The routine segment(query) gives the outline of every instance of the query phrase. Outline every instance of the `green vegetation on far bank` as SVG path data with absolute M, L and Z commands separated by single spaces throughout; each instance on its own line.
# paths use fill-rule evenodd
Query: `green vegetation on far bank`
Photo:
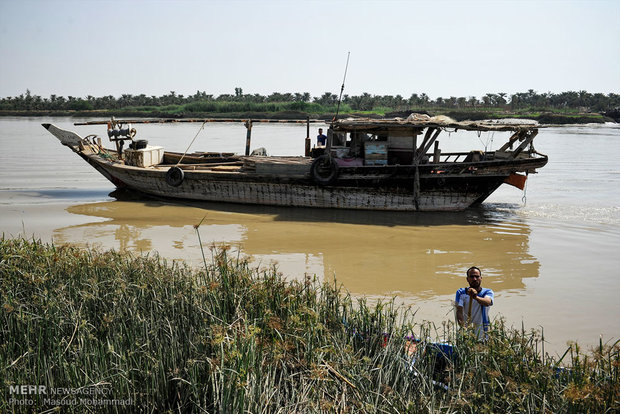
M 364 300 L 356 301 L 332 284 L 320 284 L 316 280 L 288 281 L 274 268 L 259 270 L 224 248 L 211 248 L 212 263 L 197 271 L 155 257 L 134 257 L 112 251 L 103 252 L 15 239 L 1 239 L 0 244 L 0 314 L 2 337 L 0 344 L 0 412 L 31 412 L 32 407 L 19 402 L 31 399 L 38 412 L 57 407 L 66 412 L 82 412 L 95 408 L 90 397 L 99 400 L 107 412 L 361 412 L 414 413 L 461 412 L 472 413 L 521 412 L 613 412 L 620 409 L 620 345 L 601 345 L 588 354 L 573 344 L 561 358 L 547 356 L 540 333 L 511 329 L 499 322 L 494 325 L 486 344 L 477 343 L 471 335 L 458 333 L 450 323 L 439 327 L 416 323 L 412 315 L 394 308 L 392 303 L 367 304 Z M 408 334 L 446 340 L 455 345 L 453 358 L 445 358 L 434 348 L 422 342 L 410 356 L 405 349 Z M 46 386 L 46 390 L 71 389 L 71 395 L 18 394 L 19 385 Z M 77 397 L 87 399 L 72 406 L 66 401 Z
M 215 97 L 199 91 L 189 96 L 178 95 L 174 92 L 159 97 L 153 96 L 125 94 L 118 98 L 112 96 L 77 98 L 52 95 L 48 98 L 32 95 L 29 91 L 16 97 L 0 98 L 0 115 L 29 116 L 136 117 L 177 117 L 182 118 L 203 117 L 252 118 L 301 118 L 332 119 L 338 108 L 338 96 L 328 92 L 319 97 L 311 97 L 309 93 L 274 93 L 268 96 L 243 94 L 242 88 L 236 88 L 234 96 L 226 94 Z M 620 94 L 591 94 L 585 91 L 539 94 L 530 90 L 508 96 L 504 93 L 488 93 L 480 99 L 473 97 L 456 97 L 431 99 L 425 94 L 412 94 L 408 99 L 401 96 L 363 94 L 358 96 L 344 95 L 338 113 L 343 116 L 406 116 L 413 111 L 435 115 L 447 115 L 457 120 L 474 119 L 525 118 L 548 124 L 579 123 L 597 123 L 620 120 Z
M 244 119 L 304 119 L 308 118 L 329 121 L 335 116 L 335 111 L 308 112 L 296 110 L 289 110 L 282 107 L 274 111 L 259 111 L 260 107 L 250 111 L 212 112 L 195 112 L 188 110 L 183 106 L 169 106 L 164 108 L 150 107 L 129 107 L 117 110 L 75 111 L 71 110 L 55 111 L 0 111 L 0 116 L 20 116 L 29 117 L 36 116 L 57 117 L 87 117 L 107 119 L 113 117 L 120 118 L 221 118 Z M 405 117 L 412 113 L 425 113 L 431 115 L 446 115 L 458 121 L 469 120 L 498 119 L 508 119 L 513 118 L 535 120 L 542 124 L 560 125 L 565 124 L 578 124 L 618 122 L 612 118 L 598 113 L 579 113 L 575 114 L 550 111 L 515 112 L 505 111 L 499 113 L 495 111 L 487 111 L 482 109 L 457 111 L 441 109 L 431 111 L 417 107 L 407 111 L 394 112 L 384 108 L 374 111 L 366 111 L 358 112 L 345 109 L 339 113 L 339 118 L 350 117 Z M 243 109 L 239 108 L 231 107 L 231 109 Z

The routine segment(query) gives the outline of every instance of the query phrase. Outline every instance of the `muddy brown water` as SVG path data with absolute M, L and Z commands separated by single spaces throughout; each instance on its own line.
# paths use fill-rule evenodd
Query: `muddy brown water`
M 509 324 L 528 329 L 543 327 L 549 351 L 562 354 L 569 340 L 587 346 L 620 339 L 620 166 L 620 127 L 614 124 L 542 129 L 535 141 L 536 148 L 551 157 L 548 165 L 529 178 L 525 193 L 504 185 L 482 206 L 458 213 L 393 213 L 281 208 L 212 203 L 175 202 L 141 198 L 114 189 L 112 185 L 39 125 L 47 121 L 86 134 L 97 133 L 104 137 L 105 127 L 73 127 L 74 118 L 0 118 L 0 230 L 7 236 L 24 235 L 58 243 L 73 243 L 143 253 L 157 252 L 163 257 L 201 266 L 202 256 L 194 225 L 203 220 L 199 232 L 208 258 L 210 243 L 230 245 L 235 252 L 248 256 L 257 267 L 276 265 L 287 278 L 303 278 L 306 274 L 329 280 L 334 278 L 354 295 L 372 298 L 395 297 L 398 303 L 413 306 L 417 318 L 437 323 L 453 318 L 452 302 L 455 290 L 465 285 L 464 270 L 474 264 L 483 269 L 483 285 L 494 290 L 497 298 L 491 310 L 492 317 L 504 317 Z M 252 148 L 265 147 L 270 155 L 300 155 L 304 149 L 305 125 L 254 125 Z M 238 124 L 215 124 L 202 130 L 191 150 L 244 152 L 245 128 Z M 197 124 L 137 125 L 138 137 L 171 150 L 184 151 L 201 126 Z M 440 146 L 446 150 L 497 149 L 503 142 L 503 135 L 466 133 L 463 138 L 460 132 L 439 136 Z M 318 124 L 312 126 L 311 136 L 316 135 Z

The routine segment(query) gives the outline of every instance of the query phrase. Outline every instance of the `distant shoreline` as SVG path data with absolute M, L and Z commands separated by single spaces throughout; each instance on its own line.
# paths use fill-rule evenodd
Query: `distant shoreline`
M 321 114 L 298 111 L 258 112 L 212 112 L 190 113 L 170 113 L 163 111 L 140 111 L 119 109 L 121 110 L 0 110 L 0 117 L 78 117 L 99 118 L 122 117 L 145 118 L 230 118 L 253 119 L 304 119 L 308 118 L 329 121 L 334 117 L 334 113 L 325 113 Z M 537 121 L 541 124 L 557 125 L 618 122 L 620 119 L 615 119 L 600 113 L 584 113 L 568 114 L 555 111 L 551 111 L 534 114 L 527 114 L 509 111 L 465 110 L 444 110 L 440 108 L 433 111 L 421 110 L 415 110 L 392 112 L 387 112 L 383 115 L 374 113 L 358 112 L 341 113 L 338 118 L 351 117 L 369 117 L 378 118 L 405 117 L 414 112 L 420 112 L 432 115 L 443 115 L 448 116 L 458 121 L 469 120 L 496 119 L 529 119 Z

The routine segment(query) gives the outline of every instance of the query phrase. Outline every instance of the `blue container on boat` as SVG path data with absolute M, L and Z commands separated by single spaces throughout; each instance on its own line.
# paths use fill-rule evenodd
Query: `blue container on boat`
M 388 145 L 387 141 L 380 141 L 378 142 L 366 142 L 364 145 L 364 153 L 365 165 L 387 165 L 388 153 Z

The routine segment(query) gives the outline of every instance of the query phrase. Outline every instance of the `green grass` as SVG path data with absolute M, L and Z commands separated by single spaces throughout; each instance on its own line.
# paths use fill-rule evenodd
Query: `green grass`
M 446 412 L 490 413 L 505 412 L 611 412 L 620 408 L 619 343 L 603 345 L 588 354 L 573 344 L 561 359 L 545 354 L 542 333 L 511 329 L 497 322 L 485 344 L 478 343 L 471 335 L 459 333 L 451 323 L 435 326 L 415 321 L 414 315 L 387 302 L 371 304 L 362 299 L 356 300 L 334 284 L 321 284 L 314 278 L 289 282 L 274 268 L 259 270 L 224 247 L 206 250 L 205 269 L 195 270 L 152 256 L 135 257 L 112 251 L 100 252 L 19 239 L 1 239 L 0 248 L 1 337 L 0 346 L 0 412 L 31 412 L 32 408 L 17 405 L 9 399 L 26 397 L 9 394 L 10 386 L 30 384 L 85 390 L 109 390 L 104 398 L 131 401 L 130 412 L 369 412 Z M 448 341 L 456 346 L 455 358 L 447 360 L 424 343 L 418 345 L 415 364 L 404 351 L 407 334 Z M 33 396 L 37 412 L 55 408 L 55 404 L 44 404 L 44 396 Z M 81 405 L 62 407 L 63 412 L 83 412 L 90 407 Z M 105 412 L 127 412 L 127 406 L 106 406 Z

